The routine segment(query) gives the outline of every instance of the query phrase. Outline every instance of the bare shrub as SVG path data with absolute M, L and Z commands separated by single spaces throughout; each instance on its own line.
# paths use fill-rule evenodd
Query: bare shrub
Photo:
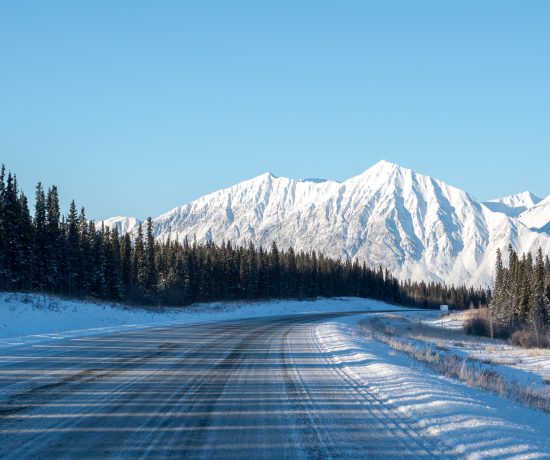
M 550 348 L 550 334 L 547 330 L 545 333 L 541 334 L 531 329 L 525 328 L 516 331 L 511 335 L 510 340 L 511 344 L 525 348 Z
M 482 336 L 487 337 L 491 337 L 491 327 L 489 319 L 484 315 L 480 314 L 477 310 L 475 313 L 470 314 L 470 316 L 465 320 L 463 325 L 465 333 L 469 335 Z
M 465 333 L 469 335 L 504 339 L 508 339 L 516 329 L 513 325 L 506 324 L 502 324 L 494 320 L 492 312 L 489 308 L 479 308 L 481 309 L 471 311 L 467 319 L 464 321 L 463 326 Z

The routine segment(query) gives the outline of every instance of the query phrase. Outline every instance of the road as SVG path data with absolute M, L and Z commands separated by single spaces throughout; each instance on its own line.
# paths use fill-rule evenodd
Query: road
M 290 458 L 448 458 L 433 440 L 423 438 L 412 427 L 412 423 L 396 410 L 377 399 L 364 384 L 360 384 L 317 346 L 314 332 L 317 324 L 334 318 L 337 314 L 311 314 L 195 325 L 150 328 L 116 334 L 68 339 L 40 344 L 4 349 L 0 354 L 0 458 L 30 458 Z

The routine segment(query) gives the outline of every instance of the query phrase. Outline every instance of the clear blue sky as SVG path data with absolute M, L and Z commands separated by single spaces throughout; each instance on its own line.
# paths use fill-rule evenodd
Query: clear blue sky
M 0 160 L 17 173 L 23 189 L 32 197 L 37 180 L 60 186 L 64 207 L 73 196 L 93 219 L 118 215 L 154 216 L 203 194 L 268 171 L 281 176 L 343 179 L 358 174 L 382 158 L 440 178 L 483 199 L 529 189 L 542 196 L 550 194 L 550 1 L 542 1 L 288 1 L 37 1 L 0 2 Z

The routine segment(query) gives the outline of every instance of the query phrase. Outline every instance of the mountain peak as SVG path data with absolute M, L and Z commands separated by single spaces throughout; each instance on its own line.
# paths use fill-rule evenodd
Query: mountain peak
M 518 217 L 520 221 L 530 228 L 550 233 L 550 195 L 543 200 L 541 200 L 535 205 L 522 212 Z
M 403 169 L 403 167 L 395 163 L 394 163 L 384 159 L 379 161 L 370 168 L 368 169 L 377 170 L 386 170 Z
M 405 172 L 410 174 L 416 172 L 411 169 L 403 166 L 396 163 L 385 160 L 380 160 L 371 167 L 364 172 L 376 173 L 381 174 L 397 172 L 405 173 Z
M 379 176 L 388 174 L 397 169 L 401 167 L 396 164 L 389 162 L 385 160 L 381 160 L 376 163 L 367 169 L 357 176 L 353 177 L 360 177 L 374 175 Z
M 389 180 L 395 180 L 401 177 L 409 176 L 415 173 L 410 169 L 386 160 L 381 160 L 357 176 L 350 178 L 349 181 L 354 182 L 358 181 L 361 182 L 365 181 L 373 183 L 383 182 Z
M 526 191 L 490 200 L 488 201 L 496 203 L 501 203 L 513 207 L 524 206 L 528 208 L 533 206 L 537 204 L 542 200 L 531 192 L 529 191 Z
M 243 183 L 254 182 L 261 182 L 270 181 L 274 179 L 275 179 L 279 178 L 272 173 L 268 171 L 261 174 L 250 179 L 244 181 Z
M 542 200 L 529 191 L 526 191 L 494 199 L 484 203 L 488 208 L 495 212 L 503 213 L 511 217 L 517 217 L 522 213 L 532 208 L 542 201 Z

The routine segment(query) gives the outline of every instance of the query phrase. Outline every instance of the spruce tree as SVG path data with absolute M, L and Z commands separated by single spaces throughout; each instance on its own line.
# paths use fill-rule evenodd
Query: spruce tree
M 91 264 L 91 241 L 89 224 L 86 218 L 86 215 L 84 207 L 82 207 L 78 218 L 79 248 L 79 267 L 78 274 L 80 295 L 85 296 L 89 295 L 91 290 L 92 267 Z
M 25 291 L 32 291 L 35 266 L 33 255 L 34 230 L 26 196 L 22 191 L 19 196 L 19 205 L 20 209 L 19 214 L 18 230 L 19 248 L 18 260 L 19 264 L 18 267 L 20 283 L 19 288 Z
M 135 272 L 136 286 L 136 294 L 141 298 L 146 290 L 147 280 L 146 255 L 143 234 L 143 228 L 141 222 L 138 227 L 137 236 L 134 245 L 134 260 L 133 264 Z
M 59 198 L 58 197 L 57 187 L 53 186 L 48 189 L 47 198 L 46 229 L 47 240 L 46 255 L 47 270 L 46 281 L 47 289 L 55 293 L 60 292 L 62 269 L 62 265 L 61 260 L 63 257 L 62 249 L 63 245 L 60 218 Z
M 35 211 L 33 223 L 34 229 L 33 259 L 34 267 L 34 280 L 33 284 L 35 289 L 42 292 L 46 287 L 48 264 L 47 258 L 48 254 L 47 250 L 48 246 L 48 237 L 46 225 L 46 197 L 41 183 L 39 182 L 36 187 L 35 196 Z
M 7 225 L 5 211 L 6 194 L 5 175 L 5 167 L 2 163 L 0 170 L 0 288 L 7 288 L 7 233 L 6 235 Z
M 131 297 L 132 291 L 132 286 L 135 286 L 136 280 L 134 276 L 132 252 L 132 245 L 130 236 L 127 232 L 122 238 L 120 246 L 121 273 L 122 291 L 122 297 L 127 299 Z
M 80 259 L 80 246 L 79 223 L 76 205 L 74 200 L 70 203 L 69 213 L 67 219 L 67 230 L 65 250 L 65 260 L 67 276 L 67 292 L 69 296 L 79 296 L 80 268 L 81 268 Z
M 100 230 L 96 230 L 94 223 L 90 222 L 89 230 L 91 238 L 91 264 L 92 268 L 91 277 L 91 294 L 95 297 L 103 299 L 107 297 L 107 291 L 105 275 L 105 231 L 103 223 Z
M 508 316 L 505 310 L 506 285 L 505 287 L 506 277 L 502 257 L 502 253 L 498 247 L 496 252 L 495 275 L 495 282 L 493 294 L 493 299 L 490 306 L 491 306 L 492 314 L 498 321 L 506 322 Z M 509 249 L 509 255 L 511 252 L 511 246 Z
M 275 241 L 273 241 L 271 247 L 269 258 L 269 269 L 268 273 L 269 279 L 268 284 L 269 282 L 268 295 L 272 298 L 276 298 L 280 296 L 280 284 L 281 272 L 280 257 L 278 248 Z
M 153 227 L 152 220 L 150 217 L 147 219 L 146 234 L 145 256 L 144 261 L 144 289 L 148 295 L 154 295 L 156 292 L 156 288 L 157 280 L 155 262 L 155 242 L 153 234 Z
M 531 294 L 529 310 L 530 320 L 535 330 L 540 332 L 546 320 L 545 299 L 544 301 L 545 293 L 545 289 L 544 280 L 545 276 L 544 269 L 544 261 L 541 248 L 538 249 L 534 267 L 531 274 Z
M 110 231 L 107 227 L 104 232 L 104 241 L 103 245 L 104 249 L 105 267 L 104 275 L 105 283 L 106 297 L 113 300 L 121 300 L 122 283 L 121 272 L 120 247 L 120 243 L 117 230 Z
M 8 177 L 3 206 L 5 223 L 4 230 L 4 236 L 6 247 L 5 258 L 5 285 L 7 289 L 12 290 L 21 289 L 25 276 L 25 255 L 29 247 L 30 241 L 26 242 L 27 248 L 24 245 L 24 238 L 30 238 L 30 236 L 26 236 L 25 222 L 27 218 L 28 210 L 26 203 L 26 198 L 23 198 L 23 204 L 20 200 L 16 176 L 8 172 Z

